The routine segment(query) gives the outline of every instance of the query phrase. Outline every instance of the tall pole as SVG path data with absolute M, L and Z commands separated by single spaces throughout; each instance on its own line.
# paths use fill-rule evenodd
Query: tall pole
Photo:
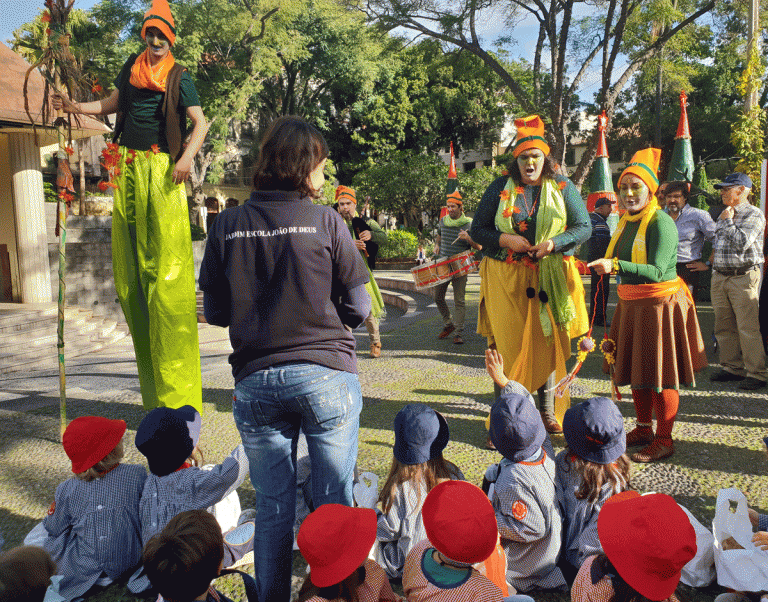
M 758 55 L 760 51 L 760 35 L 758 30 L 759 26 L 759 0 L 750 0 L 750 7 L 748 23 L 749 33 L 748 56 L 751 56 L 752 49 L 752 45 L 756 44 Z M 745 99 L 745 112 L 747 113 L 758 104 L 758 91 L 756 86 L 750 88 Z

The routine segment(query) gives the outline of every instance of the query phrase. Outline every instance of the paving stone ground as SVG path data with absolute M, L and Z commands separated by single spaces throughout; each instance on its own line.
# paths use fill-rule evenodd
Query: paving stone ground
M 475 332 L 479 278 L 471 274 L 467 289 L 467 326 L 464 345 L 453 345 L 452 338 L 437 340 L 443 324 L 431 298 L 411 293 L 414 311 L 406 313 L 390 307 L 382 328 L 382 357 L 369 359 L 367 336 L 363 328 L 357 330 L 360 377 L 364 399 L 360 430 L 358 463 L 361 470 L 369 470 L 384 478 L 391 462 L 392 422 L 395 413 L 408 402 L 424 402 L 446 415 L 452 436 L 444 455 L 459 466 L 471 482 L 480 483 L 485 467 L 500 460 L 499 454 L 484 449 L 484 420 L 492 402 L 492 384 L 483 367 L 484 341 Z M 666 461 L 649 465 L 635 465 L 631 481 L 635 489 L 668 493 L 691 510 L 706 527 L 711 525 L 717 491 L 723 487 L 739 487 L 758 511 L 768 513 L 768 460 L 762 450 L 762 437 L 768 434 L 768 391 L 742 392 L 730 384 L 710 383 L 708 378 L 717 367 L 711 341 L 713 316 L 710 304 L 701 304 L 698 311 L 711 363 L 699 376 L 695 388 L 681 390 L 681 402 L 675 434 L 676 454 Z M 70 476 L 67 460 L 59 441 L 58 374 L 48 370 L 11 374 L 0 379 L 0 529 L 5 539 L 4 551 L 20 543 L 26 533 L 46 514 L 57 485 Z M 68 418 L 91 414 L 124 419 L 128 424 L 126 463 L 145 463 L 131 442 L 143 414 L 131 343 L 129 337 L 100 352 L 73 359 L 67 366 Z M 232 375 L 226 359 L 231 350 L 226 330 L 201 324 L 200 333 L 203 374 L 204 426 L 201 442 L 207 461 L 221 461 L 240 440 L 231 416 Z M 574 403 L 595 395 L 609 395 L 609 381 L 601 370 L 602 359 L 595 352 L 587 358 L 572 393 Z M 115 585 L 90 597 L 96 601 L 144 599 L 126 595 L 124 588 Z M 628 429 L 633 427 L 634 413 L 628 388 L 619 404 Z M 687 592 L 690 600 L 710 601 L 722 590 L 716 585 L 704 590 Z M 253 491 L 248 481 L 239 490 L 243 507 L 253 503 Z M 536 600 L 568 601 L 567 595 L 545 592 L 533 594 Z M 303 575 L 304 563 L 298 555 L 294 564 L 297 583 Z M 410 279 L 408 272 L 389 273 L 385 276 Z M 558 450 L 565 445 L 561 436 L 552 440 Z M 602 328 L 595 328 L 594 337 L 602 338 Z M 238 587 L 230 586 L 237 598 Z

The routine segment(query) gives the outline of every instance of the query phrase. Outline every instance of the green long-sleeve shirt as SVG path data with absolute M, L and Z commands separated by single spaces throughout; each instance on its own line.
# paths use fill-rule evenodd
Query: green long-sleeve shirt
M 622 284 L 642 284 L 662 282 L 673 280 L 677 277 L 676 266 L 677 258 L 678 232 L 674 221 L 665 213 L 659 209 L 649 223 L 646 232 L 647 264 L 638 264 L 631 261 L 632 246 L 641 221 L 627 222 L 624 231 L 616 244 L 612 256 L 619 259 L 619 272 Z

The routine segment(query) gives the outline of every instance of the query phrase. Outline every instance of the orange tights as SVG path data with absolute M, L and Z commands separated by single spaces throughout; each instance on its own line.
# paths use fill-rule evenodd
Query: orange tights
M 657 425 L 656 438 L 661 439 L 661 443 L 669 444 L 672 440 L 671 436 L 679 406 L 679 394 L 677 390 L 671 389 L 664 389 L 659 393 L 651 389 L 631 389 L 638 423 L 651 424 L 654 411 L 657 419 Z

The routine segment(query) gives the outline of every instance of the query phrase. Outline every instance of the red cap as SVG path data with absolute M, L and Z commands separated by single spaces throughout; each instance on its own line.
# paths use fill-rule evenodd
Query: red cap
M 297 543 L 301 553 L 310 567 L 310 577 L 313 584 L 318 587 L 326 587 L 339 583 L 348 577 L 364 563 L 376 539 L 377 517 L 375 510 L 366 508 L 353 508 L 337 504 L 324 504 L 311 513 L 302 523 L 297 538 Z
M 85 416 L 76 418 L 66 428 L 62 440 L 65 451 L 72 463 L 72 472 L 78 474 L 87 470 L 105 458 L 120 442 L 126 430 L 126 422 L 122 420 L 114 420 L 96 416 Z
M 431 490 L 425 499 L 422 509 L 422 520 L 429 541 L 439 552 L 451 560 L 468 564 L 474 564 L 486 560 L 492 553 L 495 548 L 498 536 L 498 531 L 495 513 L 490 501 L 480 488 L 468 482 L 451 480 L 440 483 Z
M 598 535 L 605 554 L 619 574 L 629 586 L 650 600 L 659 601 L 669 598 L 679 583 L 682 569 L 695 555 L 697 549 L 695 532 L 687 516 L 671 496 L 664 494 L 649 494 L 641 496 L 636 491 L 627 491 L 613 496 L 603 505 L 598 517 Z

